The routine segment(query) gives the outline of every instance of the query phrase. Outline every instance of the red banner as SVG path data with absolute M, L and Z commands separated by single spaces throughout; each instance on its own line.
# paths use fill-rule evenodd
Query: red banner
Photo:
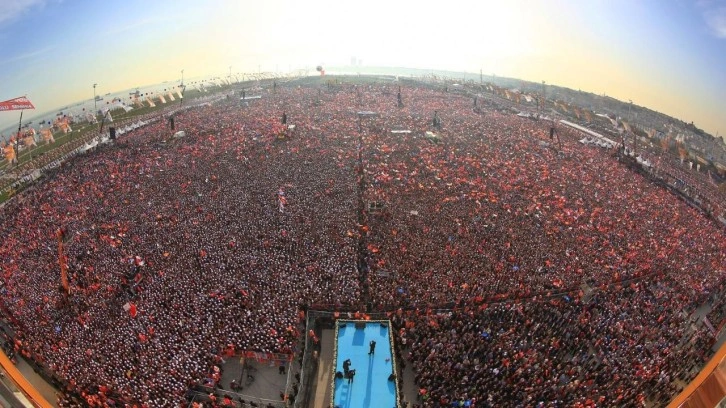
M 31 103 L 27 97 L 20 97 L 12 99 L 6 101 L 0 102 L 0 111 L 18 110 L 29 109 L 35 109 L 34 105 Z

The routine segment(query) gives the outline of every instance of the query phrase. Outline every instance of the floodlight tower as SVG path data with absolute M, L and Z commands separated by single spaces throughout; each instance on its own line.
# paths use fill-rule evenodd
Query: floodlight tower
M 632 120 L 632 115 L 631 111 L 632 105 L 633 104 L 632 100 L 629 99 L 629 103 L 628 108 L 629 106 L 629 113 L 628 111 L 629 116 L 629 120 L 633 121 Z

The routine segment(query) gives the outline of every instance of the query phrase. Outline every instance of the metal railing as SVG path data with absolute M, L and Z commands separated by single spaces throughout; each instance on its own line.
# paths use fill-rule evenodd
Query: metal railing
M 196 390 L 189 391 L 186 397 L 192 397 L 187 407 L 191 408 L 195 402 L 211 402 L 210 394 L 214 395 L 218 404 L 223 401 L 225 396 L 228 396 L 231 401 L 233 407 L 255 407 L 266 408 L 270 407 L 277 408 L 287 408 L 289 404 L 285 401 L 273 400 L 252 396 L 231 391 L 215 389 L 208 387 L 202 387 L 208 389 L 208 392 L 204 392 Z

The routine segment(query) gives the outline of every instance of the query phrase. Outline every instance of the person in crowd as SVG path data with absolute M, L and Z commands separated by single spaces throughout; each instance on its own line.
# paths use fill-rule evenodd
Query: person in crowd
M 307 308 L 388 311 L 394 324 L 395 354 L 415 368 L 420 406 L 466 405 L 477 406 L 634 406 L 647 400 L 660 406 L 690 380 L 708 357 L 712 339 L 704 327 L 691 328 L 689 314 L 711 299 L 725 298 L 726 235 L 721 227 L 662 187 L 617 162 L 609 150 L 580 144 L 576 132 L 557 128 L 562 147 L 550 145 L 549 126 L 482 103 L 474 112 L 469 98 L 422 87 L 407 87 L 405 107 L 382 95 L 380 85 L 318 92 L 316 88 L 283 86 L 246 106 L 223 99 L 175 113 L 175 121 L 188 137 L 173 140 L 164 120 L 121 135 L 121 142 L 75 158 L 6 205 L 0 214 L 0 252 L 3 262 L 1 308 L 15 330 L 14 351 L 48 368 L 65 382 L 61 406 L 73 406 L 73 397 L 94 404 L 174 406 L 185 403 L 185 391 L 197 384 L 220 385 L 222 360 L 227 349 L 292 354 L 305 336 L 299 313 Z M 64 247 L 71 295 L 59 291 L 57 228 L 67 230 Z M 279 111 L 294 119 L 295 136 L 282 139 Z M 431 112 L 447 119 L 431 138 Z M 724 322 L 723 304 L 718 302 L 709 317 Z M 656 165 L 673 173 L 676 163 L 663 157 Z M 379 116 L 356 119 L 361 104 Z M 710 191 L 711 202 L 722 196 Z

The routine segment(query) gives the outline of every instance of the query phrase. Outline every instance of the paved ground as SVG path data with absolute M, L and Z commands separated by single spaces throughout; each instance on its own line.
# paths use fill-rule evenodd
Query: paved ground
M 697 324 L 702 324 L 703 318 L 708 315 L 712 308 L 710 303 L 706 302 L 693 312 L 693 313 L 690 317 L 691 321 L 699 323 Z M 713 353 L 717 352 L 726 341 L 726 327 L 716 334 L 716 339 L 715 343 L 712 348 Z
M 57 406 L 56 401 L 56 394 L 58 390 L 44 380 L 41 376 L 34 372 L 32 368 L 21 355 L 16 355 L 17 361 L 16 367 L 20 372 L 45 399 L 53 406 Z M 0 320 L 0 329 L 1 329 L 12 337 L 14 336 L 14 331 L 4 320 Z M 3 378 L 4 382 L 9 385 L 11 390 L 15 390 L 15 387 L 8 378 Z
M 287 367 L 284 374 L 280 374 L 279 367 L 260 364 L 251 360 L 247 360 L 249 366 L 243 367 L 239 358 L 229 358 L 223 366 L 223 373 L 221 381 L 224 391 L 234 396 L 235 399 L 241 398 L 247 401 L 252 401 L 261 402 L 265 400 L 277 402 L 282 401 L 280 394 L 285 392 L 288 376 Z M 230 387 L 231 380 L 237 380 L 237 383 L 242 385 L 242 390 L 234 394 Z
M 23 358 L 19 357 L 16 366 L 21 373 L 52 406 L 57 406 L 56 401 L 56 394 L 58 390 L 45 381 L 41 376 L 34 372 L 32 368 Z
M 312 400 L 312 408 L 326 408 L 330 407 L 332 396 L 330 385 L 331 383 L 333 369 L 334 329 L 324 329 L 320 338 L 321 350 L 315 384 L 313 385 L 315 390 Z
M 410 362 L 406 361 L 406 366 L 403 372 L 403 378 L 399 385 L 402 396 L 401 399 L 402 407 L 407 407 L 407 403 L 412 406 L 417 401 L 418 389 L 414 381 L 415 375 Z M 404 351 L 404 355 L 406 354 Z
M 0 372 L 3 376 L 0 380 L 0 406 L 5 407 L 31 407 L 33 406 L 9 377 L 4 369 L 0 368 Z M 44 379 L 34 372 L 24 359 L 20 358 L 16 366 L 19 371 L 46 400 L 51 406 L 56 407 L 56 389 L 47 383 Z
M 11 381 L 4 376 L 0 382 L 0 407 L 25 407 L 32 408 L 33 406 L 17 389 Z M 7 374 L 2 370 L 3 375 Z

